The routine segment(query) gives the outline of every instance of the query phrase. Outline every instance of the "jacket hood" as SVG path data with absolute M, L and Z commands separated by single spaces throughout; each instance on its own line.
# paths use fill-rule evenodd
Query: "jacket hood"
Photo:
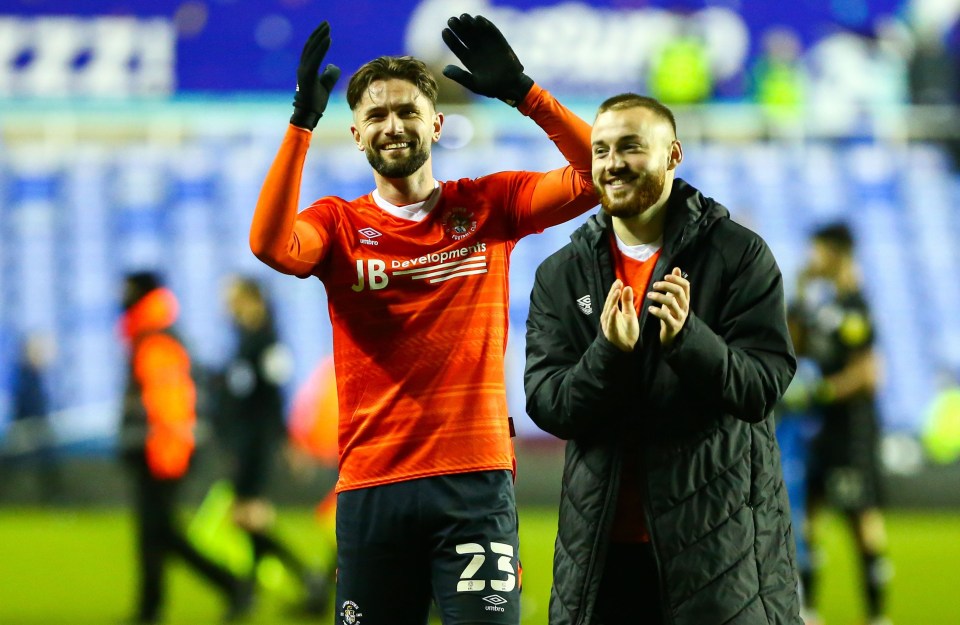
M 158 288 L 149 292 L 135 304 L 120 318 L 120 332 L 125 339 L 132 340 L 145 333 L 164 330 L 172 326 L 178 317 L 179 306 L 175 296 L 171 291 L 165 288 Z
M 701 233 L 707 231 L 716 221 L 729 217 L 729 210 L 711 198 L 703 195 L 694 187 L 682 179 L 676 178 L 665 209 L 667 211 L 663 239 L 663 250 L 673 256 Z M 612 227 L 612 218 L 601 209 L 570 236 L 575 245 L 585 245 L 592 248 L 597 246 L 601 237 Z

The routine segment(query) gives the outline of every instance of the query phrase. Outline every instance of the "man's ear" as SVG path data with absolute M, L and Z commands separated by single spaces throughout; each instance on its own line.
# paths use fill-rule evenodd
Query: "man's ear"
M 433 125 L 433 132 L 432 139 L 434 143 L 438 142 L 440 138 L 441 134 L 442 127 L 444 120 L 444 116 L 442 112 L 437 112 L 434 114 Z
M 359 151 L 366 151 L 361 142 L 361 136 L 356 126 L 352 125 L 350 129 L 352 136 Z
M 667 170 L 674 170 L 683 160 L 683 155 L 682 146 L 679 140 L 674 140 L 671 146 Z

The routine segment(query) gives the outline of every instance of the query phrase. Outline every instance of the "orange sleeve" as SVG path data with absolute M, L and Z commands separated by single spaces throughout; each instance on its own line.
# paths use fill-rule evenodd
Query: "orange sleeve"
M 322 258 L 325 247 L 324 235 L 310 222 L 298 217 L 298 205 L 303 167 L 312 135 L 310 131 L 290 125 L 265 179 L 255 210 L 250 232 L 250 247 L 255 256 L 269 266 L 283 273 L 307 277 Z
M 534 187 L 528 205 L 521 205 L 517 216 L 518 230 L 521 235 L 541 231 L 545 228 L 565 222 L 583 213 L 598 203 L 592 181 L 592 154 L 590 138 L 591 126 L 557 101 L 550 93 L 535 84 L 520 107 L 520 111 L 536 122 L 556 145 L 570 165 L 544 173 Z
M 159 479 L 174 479 L 185 475 L 194 446 L 193 428 L 196 417 L 195 411 L 196 391 L 190 372 L 190 359 L 184 348 L 172 337 L 159 334 L 144 339 L 138 349 L 133 363 L 135 375 L 141 389 L 142 401 L 146 411 L 148 428 L 146 443 L 146 459 L 152 474 Z

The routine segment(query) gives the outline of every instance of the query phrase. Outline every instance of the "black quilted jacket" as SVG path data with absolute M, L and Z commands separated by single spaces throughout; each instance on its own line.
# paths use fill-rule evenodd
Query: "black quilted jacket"
M 691 314 L 672 346 L 665 350 L 659 345 L 659 321 L 642 308 L 640 344 L 632 353 L 620 352 L 599 331 L 599 315 L 614 276 L 609 243 L 610 219 L 600 211 L 572 235 L 570 243 L 546 260 L 537 271 L 527 326 L 527 357 L 525 380 L 528 413 L 541 428 L 567 441 L 549 625 L 590 625 L 604 563 L 624 454 L 639 454 L 647 487 L 645 511 L 660 574 L 665 622 L 671 625 L 800 625 L 794 543 L 771 411 L 792 378 L 796 363 L 786 324 L 782 276 L 768 247 L 758 235 L 730 220 L 728 210 L 677 179 L 669 201 L 662 252 L 653 274 L 657 279 L 679 265 L 691 281 Z M 630 448 L 623 442 L 638 438 L 643 442 Z

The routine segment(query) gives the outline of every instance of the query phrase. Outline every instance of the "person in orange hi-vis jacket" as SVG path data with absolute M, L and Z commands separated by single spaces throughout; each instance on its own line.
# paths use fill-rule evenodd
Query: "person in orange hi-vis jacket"
M 145 271 L 125 276 L 123 288 L 123 313 L 120 328 L 128 348 L 128 378 L 123 400 L 119 449 L 134 478 L 141 583 L 138 607 L 132 623 L 154 623 L 159 620 L 163 602 L 164 561 L 169 553 L 176 554 L 223 593 L 228 603 L 226 620 L 235 620 L 246 615 L 251 605 L 250 585 L 198 552 L 175 522 L 175 497 L 178 486 L 187 473 L 195 446 L 194 434 L 196 393 L 189 354 L 172 329 L 178 314 L 178 305 L 174 294 L 165 288 L 157 275 Z

